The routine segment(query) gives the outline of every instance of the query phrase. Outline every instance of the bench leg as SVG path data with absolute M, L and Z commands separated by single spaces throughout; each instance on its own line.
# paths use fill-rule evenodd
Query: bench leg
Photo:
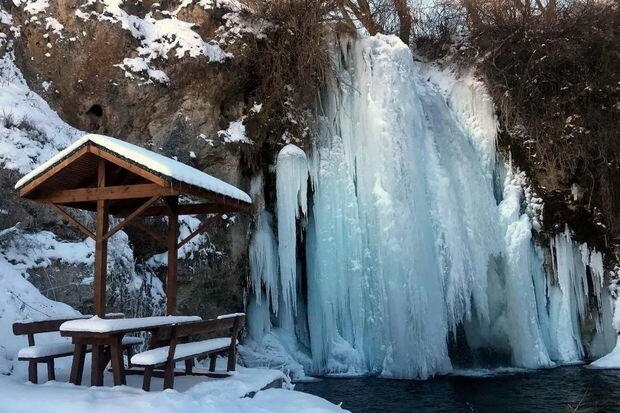
M 153 371 L 154 366 L 146 366 L 144 372 L 143 384 L 142 389 L 145 391 L 150 391 L 151 379 Z
M 55 379 L 55 372 L 54 359 L 51 359 L 47 361 L 48 381 L 56 380 Z
M 84 367 L 85 358 L 86 352 L 86 345 L 79 341 L 75 342 L 75 347 L 73 359 L 70 379 L 70 383 L 77 385 L 81 385 Z
M 208 357 L 210 357 L 209 370 L 210 372 L 214 372 L 215 371 L 216 365 L 217 355 L 215 354 L 213 354 Z
M 235 371 L 236 363 L 236 346 L 231 346 L 228 353 L 228 356 L 227 371 Z
M 186 375 L 191 375 L 192 373 L 194 362 L 194 360 L 192 359 L 187 359 L 189 360 L 185 360 L 185 371 Z
M 175 363 L 173 362 L 167 362 L 165 366 L 164 375 L 164 389 L 166 389 L 173 388 L 174 384 L 174 371 Z
M 127 368 L 130 369 L 132 368 L 131 359 L 133 355 L 133 346 L 130 346 L 126 348 L 127 360 Z
M 37 365 L 37 363 L 33 361 L 29 361 L 28 371 L 29 381 L 35 384 L 37 384 L 38 380 Z
M 122 358 L 121 340 L 119 336 L 110 346 L 110 354 L 112 366 L 114 382 L 114 385 L 122 385 L 126 384 L 124 370 L 123 371 L 124 364 Z

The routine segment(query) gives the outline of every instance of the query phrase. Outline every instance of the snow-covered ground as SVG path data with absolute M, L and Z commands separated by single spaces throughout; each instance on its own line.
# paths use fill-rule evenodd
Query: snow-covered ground
M 286 387 L 290 387 L 286 382 L 286 377 L 279 371 L 275 370 L 238 368 L 238 371 L 228 378 L 218 379 L 196 376 L 179 376 L 175 378 L 175 390 L 160 391 L 164 382 L 159 378 L 153 378 L 151 393 L 141 390 L 141 376 L 127 376 L 128 385 L 111 387 L 112 380 L 111 373 L 106 372 L 104 379 L 105 387 L 76 386 L 68 383 L 70 367 L 70 358 L 60 359 L 56 371 L 57 381 L 34 385 L 26 381 L 26 363 L 19 363 L 11 376 L 0 376 L 0 413 L 35 412 L 87 412 L 91 413 L 100 412 L 221 412 L 345 412 L 343 409 L 318 397 L 286 388 L 274 388 L 258 391 L 277 380 L 282 379 Z M 89 383 L 90 358 L 87 357 L 83 383 Z M 218 370 L 224 369 L 226 359 L 218 359 Z M 40 368 L 40 377 L 44 377 L 44 370 Z

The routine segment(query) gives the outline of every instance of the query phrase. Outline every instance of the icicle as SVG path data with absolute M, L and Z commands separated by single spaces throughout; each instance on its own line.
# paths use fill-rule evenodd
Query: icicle
M 278 311 L 278 273 L 279 269 L 278 262 L 278 246 L 272 230 L 272 221 L 271 216 L 267 211 L 262 210 L 259 216 L 256 230 L 251 240 L 249 257 L 250 261 L 250 271 L 252 288 L 255 294 L 257 304 L 261 306 L 262 288 L 264 285 L 266 297 L 270 301 L 273 312 L 277 315 Z
M 302 149 L 292 144 L 288 144 L 278 153 L 276 168 L 277 208 L 278 230 L 278 238 L 279 246 L 278 251 L 280 267 L 280 275 L 282 298 L 285 314 L 282 315 L 289 320 L 295 311 L 297 295 L 297 259 L 296 255 L 297 241 L 297 219 L 306 216 L 307 212 L 308 161 L 305 153 Z

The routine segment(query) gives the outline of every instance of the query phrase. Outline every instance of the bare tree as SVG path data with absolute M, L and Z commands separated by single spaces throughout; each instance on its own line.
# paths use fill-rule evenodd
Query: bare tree
M 356 20 L 366 29 L 370 35 L 374 35 L 378 33 L 386 33 L 397 32 L 402 41 L 408 45 L 411 37 L 413 18 L 410 6 L 407 0 L 337 0 L 338 8 L 343 17 L 349 24 L 354 25 Z

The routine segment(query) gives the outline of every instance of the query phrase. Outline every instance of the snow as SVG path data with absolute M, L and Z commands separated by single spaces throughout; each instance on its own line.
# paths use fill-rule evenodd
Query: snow
M 18 353 L 18 358 L 35 358 L 44 357 L 52 355 L 65 354 L 72 353 L 74 350 L 74 345 L 69 339 L 59 338 L 62 340 L 45 344 L 38 344 L 21 349 Z M 136 337 L 123 337 L 122 342 L 123 345 L 134 344 L 143 344 L 143 339 Z
M 175 348 L 174 358 L 182 358 L 194 355 L 227 348 L 231 345 L 231 341 L 230 337 L 222 337 L 194 342 L 177 344 Z M 143 366 L 156 365 L 166 362 L 170 348 L 169 346 L 165 346 L 135 354 L 131 359 L 132 364 Z
M 39 163 L 48 159 L 58 151 L 67 146 L 79 136 L 80 132 L 63 122 L 60 118 L 41 97 L 30 91 L 19 69 L 15 66 L 13 53 L 10 48 L 0 59 L 0 115 L 0 163 L 4 168 L 15 170 L 21 173 L 26 173 Z
M 223 51 L 218 44 L 211 42 L 205 42 L 198 33 L 193 30 L 196 25 L 190 22 L 179 20 L 174 13 L 161 19 L 155 19 L 150 12 L 141 17 L 127 13 L 124 9 L 123 0 L 90 0 L 75 11 L 76 16 L 84 20 L 93 19 L 118 24 L 141 43 L 135 52 L 138 56 L 127 58 L 120 64 L 116 65 L 124 70 L 129 78 L 135 75 L 146 74 L 147 78 L 162 83 L 169 83 L 169 78 L 163 71 L 150 67 L 155 62 L 162 59 L 167 59 L 172 55 L 179 59 L 188 56 L 193 58 L 204 56 L 211 62 L 221 62 L 233 56 Z
M 162 316 L 134 318 L 110 319 L 103 319 L 95 316 L 88 319 L 71 320 L 63 323 L 60 327 L 60 331 L 76 331 L 88 332 L 103 333 L 129 329 L 147 328 L 149 327 L 168 324 L 173 325 L 173 324 L 197 321 L 202 320 L 197 316 Z
M 115 65 L 125 70 L 126 77 L 131 78 L 135 77 L 131 74 L 146 74 L 148 78 L 154 81 L 165 84 L 169 83 L 170 81 L 169 77 L 161 70 L 154 69 L 150 68 L 146 59 L 142 57 L 135 57 L 133 58 L 125 58 L 121 64 Z
M 52 17 L 48 17 L 45 19 L 46 23 L 46 30 L 50 30 L 60 38 L 64 38 L 62 32 L 64 28 L 64 26 L 56 19 Z
M 32 358 L 43 357 L 51 355 L 71 353 L 74 349 L 74 345 L 72 344 L 70 340 L 65 340 L 57 342 L 40 345 L 36 345 L 27 347 L 19 350 L 18 355 L 19 358 Z
M 242 117 L 241 119 L 229 123 L 229 127 L 225 130 L 218 131 L 218 136 L 223 139 L 225 143 L 230 143 L 234 142 L 252 144 L 252 140 L 246 136 L 246 131 L 245 126 L 243 123 L 246 117 Z
M 202 376 L 175 376 L 175 390 L 160 391 L 163 379 L 156 377 L 152 378 L 152 392 L 141 391 L 142 376 L 131 375 L 127 376 L 128 385 L 112 387 L 112 375 L 107 370 L 104 374 L 104 387 L 76 386 L 68 383 L 71 360 L 67 358 L 56 360 L 56 381 L 35 385 L 25 383 L 27 375 L 27 363 L 20 363 L 21 369 L 11 376 L 0 376 L 0 386 L 4 395 L 12 396 L 0 398 L 0 411 L 15 413 L 41 411 L 52 413 L 76 412 L 101 413 L 113 411 L 123 412 L 136 411 L 156 411 L 164 413 L 197 411 L 206 412 L 306 412 L 311 413 L 344 412 L 341 408 L 315 396 L 283 388 L 258 391 L 274 381 L 280 379 L 287 380 L 280 371 L 237 367 L 237 371 L 225 378 L 209 378 Z M 90 355 L 86 356 L 84 382 L 89 382 L 90 362 Z M 226 358 L 219 358 L 216 372 L 226 368 Z M 199 371 L 207 371 L 201 364 L 193 369 Z M 257 392 L 252 398 L 245 396 Z
M 249 195 L 231 185 L 187 165 L 135 145 L 107 136 L 92 134 L 87 134 L 20 179 L 14 187 L 18 189 L 45 172 L 57 163 L 87 144 L 90 143 L 155 173 L 162 176 L 195 186 L 248 203 L 252 203 Z
M 245 313 L 231 313 L 229 314 L 218 315 L 217 318 L 218 319 L 223 319 L 234 318 L 238 317 L 245 316 Z
M 49 6 L 49 0 L 12 0 L 16 6 L 25 5 L 23 9 L 32 15 L 35 15 L 44 12 Z
M 14 268 L 4 257 L 0 255 L 0 335 L 2 339 L 0 343 L 0 374 L 9 374 L 13 368 L 12 360 L 16 359 L 16 355 L 20 349 L 27 346 L 27 336 L 15 336 L 12 331 L 12 324 L 17 321 L 27 321 L 63 317 L 69 317 L 79 315 L 79 313 L 67 305 L 47 299 Z M 58 334 L 45 333 L 36 335 L 36 343 L 42 345 L 58 341 Z
M 617 339 L 616 345 L 613 350 L 608 354 L 602 357 L 591 363 L 588 367 L 602 369 L 620 369 L 620 335 Z
M 262 242 L 251 261 L 253 294 L 248 306 L 250 340 L 239 350 L 248 365 L 282 366 L 300 376 L 305 374 L 350 375 L 376 374 L 397 378 L 425 378 L 454 370 L 447 345 L 452 340 L 477 352 L 492 349 L 517 368 L 539 368 L 580 361 L 584 356 L 580 327 L 587 317 L 597 323 L 588 352 L 605 354 L 613 346 L 610 293 L 603 286 L 601 255 L 587 246 L 575 243 L 569 233 L 559 235 L 551 246 L 538 245 L 532 235 L 542 224 L 542 203 L 529 186 L 526 176 L 496 153 L 497 121 L 491 99 L 471 73 L 457 74 L 429 64 L 415 63 L 408 47 L 395 37 L 381 35 L 341 42 L 339 82 L 334 82 L 321 102 L 320 134 L 308 154 L 292 144 L 280 151 L 276 165 L 277 221 L 280 278 L 261 275 L 265 268 L 273 268 L 269 229 L 259 220 Z M 592 311 L 587 307 L 589 267 L 600 309 Z M 307 281 L 307 303 L 296 294 L 302 281 L 299 268 L 304 268 Z M 305 236 L 305 264 L 295 252 Z M 277 315 L 273 303 L 273 285 L 278 285 Z M 545 257 L 551 251 L 554 261 L 549 272 Z M 311 176 L 311 194 L 304 183 Z

